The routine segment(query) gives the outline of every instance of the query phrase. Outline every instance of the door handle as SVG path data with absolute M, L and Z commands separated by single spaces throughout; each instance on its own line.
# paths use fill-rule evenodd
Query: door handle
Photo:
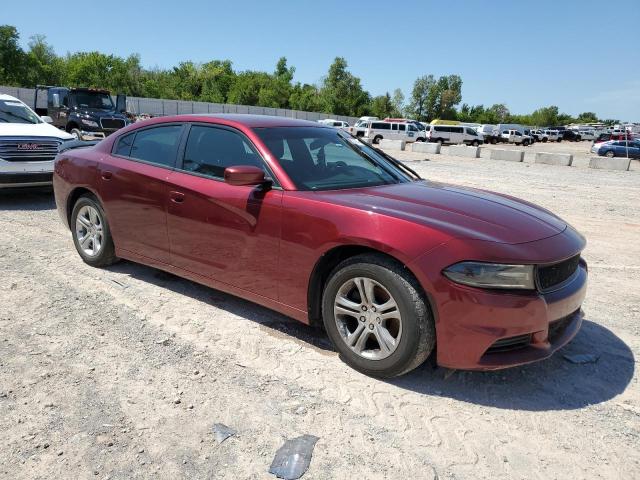
M 171 191 L 169 195 L 170 196 L 170 200 L 174 202 L 175 203 L 181 203 L 185 200 L 185 195 L 183 193 L 175 191 Z
M 103 171 L 101 177 L 102 175 L 102 179 L 106 180 L 110 180 L 112 177 L 112 172 L 108 171 Z

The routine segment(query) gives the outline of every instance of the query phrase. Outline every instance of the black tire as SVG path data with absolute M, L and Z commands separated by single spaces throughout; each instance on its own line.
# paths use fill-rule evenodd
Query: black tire
M 382 140 L 383 137 L 381 136 L 376 136 L 375 138 L 374 136 L 373 143 L 375 144 L 379 144 L 380 140 Z
M 557 140 L 558 144 L 559 143 L 563 140 L 559 138 Z
M 605 155 L 606 157 L 611 158 L 615 157 L 615 152 L 612 150 L 610 150 L 605 153 Z
M 545 143 L 548 141 L 548 138 L 544 137 L 543 136 L 542 142 Z
M 416 368 L 426 360 L 434 349 L 436 339 L 434 321 L 430 309 L 419 285 L 406 268 L 393 260 L 379 254 L 363 254 L 348 259 L 339 264 L 331 273 L 323 291 L 322 310 L 324 325 L 329 337 L 338 351 L 342 360 L 353 368 L 367 375 L 383 378 L 389 378 L 402 375 Z M 379 360 L 367 359 L 355 352 L 346 344 L 339 331 L 334 314 L 334 303 L 340 289 L 349 280 L 358 277 L 367 277 L 382 285 L 394 297 L 401 317 L 402 332 L 394 351 L 387 357 Z
M 494 145 L 497 144 L 497 139 L 494 137 L 493 136 L 490 140 L 490 143 Z
M 479 146 L 479 142 L 476 140 L 475 139 L 472 143 L 472 146 L 477 147 Z
M 70 227 L 75 247 L 83 261 L 91 266 L 99 268 L 111 265 L 119 260 L 116 256 L 113 240 L 105 213 L 99 201 L 93 195 L 82 195 L 76 202 L 73 208 L 70 220 Z M 91 256 L 84 252 L 77 237 L 76 230 L 76 224 L 79 211 L 86 206 L 93 207 L 97 212 L 100 219 L 100 224 L 102 227 L 102 245 L 100 250 L 95 256 Z
M 443 144 L 443 139 L 439 138 L 440 139 L 436 139 L 435 142 L 442 146 Z
M 82 140 L 82 132 L 77 128 L 72 128 L 69 133 L 75 137 L 76 137 L 77 140 Z
M 522 143 L 524 147 L 525 147 L 529 146 L 529 142 L 528 140 L 524 140 Z

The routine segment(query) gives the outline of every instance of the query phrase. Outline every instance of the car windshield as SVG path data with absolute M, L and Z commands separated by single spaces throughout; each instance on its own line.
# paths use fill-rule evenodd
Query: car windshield
M 90 108 L 108 110 L 114 110 L 114 104 L 109 94 L 98 92 L 76 92 L 72 95 L 74 106 L 85 108 Z
M 0 122 L 5 123 L 13 123 L 36 124 L 41 123 L 41 119 L 34 112 L 21 102 L 14 100 L 0 100 Z
M 379 153 L 352 137 L 337 130 L 318 127 L 282 127 L 278 128 L 256 128 L 257 133 L 299 190 L 332 190 L 384 185 L 411 181 L 410 177 Z

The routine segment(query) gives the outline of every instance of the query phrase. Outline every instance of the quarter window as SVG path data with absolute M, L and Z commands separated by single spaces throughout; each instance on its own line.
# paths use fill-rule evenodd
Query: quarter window
M 122 156 L 130 156 L 132 144 L 135 137 L 135 132 L 124 136 L 119 139 L 114 154 Z
M 176 154 L 182 128 L 181 124 L 165 126 L 155 127 L 137 131 L 131 147 L 129 157 L 168 167 L 173 167 L 175 163 Z
M 186 171 L 213 177 L 222 178 L 226 167 L 242 165 L 256 166 L 264 169 L 264 165 L 256 152 L 241 135 L 227 129 L 194 125 L 190 130 L 186 146 L 182 168 Z

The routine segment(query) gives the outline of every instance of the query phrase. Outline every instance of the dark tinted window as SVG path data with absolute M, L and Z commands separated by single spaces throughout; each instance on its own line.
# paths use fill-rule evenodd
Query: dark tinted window
M 471 128 L 468 127 L 465 129 L 467 134 L 474 136 L 477 136 L 477 132 Z
M 450 127 L 450 131 L 454 133 L 463 133 L 463 128 L 461 127 Z
M 122 137 L 118 140 L 116 148 L 113 154 L 124 156 L 130 156 L 131 149 L 133 141 L 135 137 L 135 132 L 129 134 Z
M 382 122 L 375 122 L 371 124 L 371 128 L 376 129 L 389 130 L 391 129 L 391 125 L 390 123 Z
M 399 124 L 398 127 L 399 130 L 402 131 L 406 131 L 406 125 L 404 124 Z
M 176 154 L 182 128 L 180 125 L 165 126 L 155 127 L 137 131 L 131 148 L 130 157 L 165 166 L 173 167 L 175 163 Z
M 249 165 L 264 168 L 264 164 L 252 147 L 240 134 L 226 129 L 194 125 L 190 130 L 186 146 L 182 168 L 187 171 L 193 172 L 209 176 L 223 178 L 226 167 L 242 165 Z

